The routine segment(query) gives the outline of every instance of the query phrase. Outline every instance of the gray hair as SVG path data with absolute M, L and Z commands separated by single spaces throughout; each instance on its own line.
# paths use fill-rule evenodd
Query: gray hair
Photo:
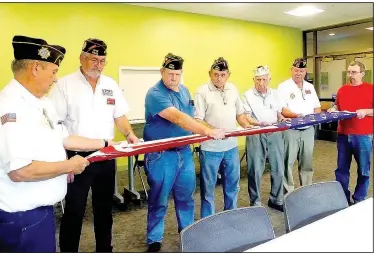
M 26 69 L 28 67 L 36 61 L 37 60 L 24 59 L 18 60 L 14 59 L 11 64 L 11 69 L 14 75 L 19 74 L 23 74 L 23 73 Z M 46 67 L 44 62 L 40 62 L 40 64 L 43 69 Z
M 11 69 L 14 75 L 18 74 L 19 73 L 24 71 L 34 60 L 24 59 L 18 60 L 14 59 L 11 64 Z
M 86 58 L 90 55 L 86 52 L 82 51 L 80 56 L 86 57 Z

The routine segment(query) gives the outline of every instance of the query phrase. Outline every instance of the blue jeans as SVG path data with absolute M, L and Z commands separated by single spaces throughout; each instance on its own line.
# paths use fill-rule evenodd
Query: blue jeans
M 0 210 L 0 252 L 56 252 L 56 246 L 54 216 L 53 206 L 45 206 L 26 211 L 10 213 Z
M 222 182 L 224 198 L 224 210 L 233 209 L 237 207 L 237 199 L 239 190 L 240 170 L 240 163 L 238 147 L 234 148 L 224 152 L 219 152 L 201 151 L 200 156 L 200 176 L 201 198 L 201 219 L 215 213 L 214 196 L 214 192 L 216 184 L 218 172 L 220 172 L 222 177 Z
M 337 139 L 338 157 L 337 163 L 338 165 L 335 171 L 336 180 L 340 182 L 342 186 L 348 201 L 350 201 L 349 181 L 350 173 L 350 167 L 353 155 L 358 165 L 357 180 L 355 191 L 352 197 L 354 201 L 360 201 L 364 200 L 367 195 L 369 185 L 370 175 L 370 170 L 371 154 L 373 147 L 373 135 L 343 135 L 339 134 Z
M 150 187 L 148 202 L 147 231 L 147 245 L 156 242 L 162 242 L 164 231 L 164 218 L 166 214 L 169 200 L 169 194 L 173 194 L 178 225 L 179 232 L 194 222 L 194 201 L 193 196 L 196 186 L 196 181 L 195 166 L 193 161 L 192 152 L 189 146 L 184 149 L 177 151 L 166 151 L 150 153 L 145 155 L 145 164 L 148 183 Z

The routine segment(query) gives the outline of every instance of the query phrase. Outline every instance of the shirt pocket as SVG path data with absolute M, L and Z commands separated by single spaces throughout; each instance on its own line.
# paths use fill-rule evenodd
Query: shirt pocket
M 115 98 L 111 97 L 105 97 L 97 110 L 97 111 L 99 115 L 97 116 L 101 119 L 100 120 L 107 122 L 112 122 L 114 118 L 115 105 L 116 101 Z

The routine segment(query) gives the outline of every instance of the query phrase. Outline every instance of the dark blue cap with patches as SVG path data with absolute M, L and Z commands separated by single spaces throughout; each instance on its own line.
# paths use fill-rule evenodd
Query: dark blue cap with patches
M 212 70 L 222 71 L 229 70 L 228 62 L 223 57 L 219 57 L 219 58 L 215 60 L 211 67 Z
M 165 57 L 164 61 L 162 65 L 162 67 L 173 70 L 181 70 L 183 67 L 183 63 L 184 61 L 182 57 L 175 55 L 171 53 L 168 53 Z
M 82 51 L 87 53 L 99 56 L 106 56 L 107 54 L 107 45 L 104 41 L 97 39 L 92 38 L 85 40 L 82 49 Z
M 298 58 L 294 60 L 293 66 L 297 68 L 306 68 L 307 66 L 307 60 L 302 58 Z
M 43 61 L 53 63 L 59 66 L 64 57 L 66 50 L 64 47 L 57 45 L 49 45 L 46 41 L 42 39 L 17 35 L 13 37 L 12 43 L 14 51 L 14 58 L 17 60 L 21 60 L 26 59 Z

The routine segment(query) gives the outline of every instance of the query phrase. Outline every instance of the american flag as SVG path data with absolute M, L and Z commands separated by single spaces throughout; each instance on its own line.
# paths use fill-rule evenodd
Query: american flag
M 3 125 L 8 122 L 16 122 L 16 113 L 8 113 L 4 115 L 1 118 L 1 124 Z
M 193 135 L 185 136 L 174 138 L 170 138 L 151 141 L 135 144 L 127 144 L 127 142 L 122 142 L 125 144 L 105 147 L 96 152 L 93 153 L 86 158 L 91 162 L 102 161 L 122 157 L 127 157 L 135 155 L 166 150 L 172 148 L 203 142 L 213 138 L 197 134 Z M 307 115 L 301 118 L 293 118 L 291 122 L 284 122 L 275 124 L 271 126 L 263 126 L 246 129 L 241 129 L 225 133 L 225 137 L 233 137 L 244 136 L 283 131 L 290 129 L 295 129 L 315 125 L 321 123 L 326 123 L 351 118 L 356 116 L 356 112 L 342 112 L 339 111 L 330 113 L 326 112 Z

